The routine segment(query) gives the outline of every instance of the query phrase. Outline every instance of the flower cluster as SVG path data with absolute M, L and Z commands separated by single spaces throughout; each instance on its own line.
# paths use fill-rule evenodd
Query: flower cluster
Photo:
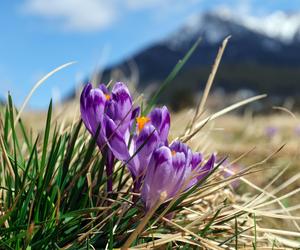
M 133 191 L 138 193 L 141 192 L 141 198 L 145 205 L 146 209 L 152 208 L 158 201 L 161 192 L 165 192 L 167 195 L 166 199 L 172 198 L 178 193 L 182 192 L 190 188 L 196 184 L 208 174 L 213 168 L 215 160 L 214 154 L 204 165 L 202 154 L 193 152 L 187 145 L 179 141 L 175 141 L 169 145 L 168 138 L 170 126 L 170 115 L 167 107 L 155 108 L 146 116 L 142 116 L 140 107 L 134 108 L 131 95 L 125 84 L 118 82 L 113 87 L 110 93 L 104 84 L 100 84 L 98 88 L 92 88 L 91 83 L 85 86 L 81 95 L 81 101 L 80 106 L 82 119 L 89 132 L 96 138 L 97 144 L 105 160 L 107 178 L 108 176 L 107 190 L 112 192 L 112 176 L 114 169 L 114 163 L 116 159 L 121 161 L 127 165 L 133 179 Z
M 130 127 L 132 124 L 132 120 L 135 115 L 136 111 L 132 109 L 132 99 L 126 86 L 122 83 L 116 83 L 113 88 L 111 94 L 103 83 L 97 88 L 93 89 L 91 84 L 87 84 L 83 90 L 80 101 L 80 107 L 82 119 L 86 127 L 89 131 L 96 139 L 98 145 L 102 153 L 105 157 L 106 167 L 106 171 L 108 178 L 108 191 L 112 191 L 112 177 L 115 157 L 121 160 L 124 155 L 123 151 L 127 146 L 130 136 Z M 124 145 L 120 145 L 121 141 Z

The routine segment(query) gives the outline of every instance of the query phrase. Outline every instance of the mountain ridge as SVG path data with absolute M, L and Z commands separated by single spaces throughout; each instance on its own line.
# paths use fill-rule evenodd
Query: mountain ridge
M 198 15 L 191 17 L 184 26 L 192 30 L 195 28 L 195 24 L 197 24 L 208 15 L 213 16 L 221 20 L 237 24 L 245 28 L 269 37 L 275 39 L 279 40 L 285 43 L 291 43 L 299 41 L 300 27 L 300 12 L 289 13 L 281 11 L 276 11 L 271 13 L 267 15 L 260 16 L 256 16 L 244 14 L 234 13 L 230 10 L 225 8 L 218 11 L 214 11 L 208 12 Z
M 103 73 L 103 81 L 110 81 L 113 71 L 123 72 L 125 76 L 130 75 L 131 69 L 128 62 L 134 61 L 138 68 L 140 79 L 137 86 L 141 91 L 150 86 L 158 86 L 171 71 L 177 61 L 181 59 L 198 38 L 203 38 L 200 46 L 187 63 L 182 71 L 172 84 L 172 88 L 168 93 L 168 98 L 162 97 L 162 102 L 170 102 L 170 96 L 177 96 L 176 92 L 186 92 L 187 98 L 191 98 L 200 91 L 199 82 L 202 87 L 207 78 L 221 41 L 227 36 L 231 34 L 231 39 L 222 59 L 221 66 L 216 78 L 216 85 L 228 91 L 236 91 L 242 88 L 246 88 L 259 93 L 263 91 L 272 94 L 285 97 L 289 95 L 296 96 L 300 95 L 300 86 L 296 83 L 300 82 L 300 41 L 297 35 L 300 29 L 300 14 L 293 14 L 293 22 L 297 23 L 299 18 L 299 27 L 294 24 L 293 29 L 289 34 L 289 38 L 294 38 L 287 41 L 287 35 L 282 32 L 280 38 L 277 34 L 271 35 L 267 32 L 259 31 L 253 27 L 249 28 L 249 22 L 244 21 L 253 17 L 246 17 L 242 20 L 237 16 L 231 16 L 213 12 L 208 12 L 202 14 L 192 22 L 186 23 L 180 28 L 165 38 L 136 53 L 123 61 L 108 68 Z M 268 17 L 262 17 L 256 20 L 273 20 L 275 14 Z M 112 80 L 123 80 L 116 74 Z M 290 92 L 285 90 L 285 86 L 289 88 Z M 294 78 L 289 80 L 289 74 Z M 270 26 L 265 30 L 271 30 Z M 224 72 L 222 68 L 228 71 Z

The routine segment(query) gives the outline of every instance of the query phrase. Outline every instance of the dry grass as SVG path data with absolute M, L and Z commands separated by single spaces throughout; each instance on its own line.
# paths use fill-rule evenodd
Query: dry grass
M 300 177 L 299 171 L 300 159 L 299 153 L 300 145 L 299 122 L 298 113 L 292 116 L 287 113 L 279 113 L 271 115 L 262 115 L 254 116 L 247 114 L 244 116 L 226 115 L 220 118 L 216 121 L 206 125 L 189 143 L 194 148 L 210 151 L 214 150 L 221 156 L 228 156 L 229 161 L 234 161 L 239 158 L 231 169 L 234 173 L 239 172 L 258 162 L 262 164 L 260 171 L 244 177 L 235 188 L 235 190 L 241 199 L 246 200 L 256 195 L 266 192 L 267 196 L 259 199 L 262 204 L 254 206 L 263 210 L 242 206 L 234 206 L 237 208 L 263 216 L 259 220 L 258 225 L 262 225 L 257 230 L 269 234 L 274 233 L 280 235 L 280 241 L 285 241 L 287 235 L 294 236 L 294 239 L 299 239 L 300 235 L 299 221 L 300 217 L 299 195 Z M 185 110 L 173 116 L 173 121 L 172 134 L 175 137 L 181 134 L 180 128 L 187 124 L 187 120 L 193 114 L 193 110 Z M 269 135 L 267 131 L 271 127 L 276 129 L 275 135 Z M 297 247 L 293 243 L 289 242 L 291 247 Z M 297 220 L 292 220 L 294 215 Z M 265 200 L 270 196 L 268 202 Z M 281 204 L 277 203 L 280 199 Z

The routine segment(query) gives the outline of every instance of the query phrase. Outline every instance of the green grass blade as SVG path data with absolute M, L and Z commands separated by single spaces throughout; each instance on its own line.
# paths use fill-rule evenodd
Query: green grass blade
M 9 131 L 10 127 L 9 109 L 9 105 L 7 105 L 5 110 L 4 125 L 4 142 L 7 142 L 8 138 Z
M 257 215 L 253 214 L 254 228 L 254 236 L 253 249 L 256 250 L 257 248 L 257 236 L 256 221 L 256 216 Z
M 38 136 L 35 142 L 32 150 L 26 165 L 21 184 L 21 188 L 23 188 L 25 184 L 26 180 L 30 179 L 32 178 L 28 178 L 28 174 L 32 161 L 34 157 L 38 141 L 38 137 L 39 138 Z
M 207 233 L 209 229 L 215 220 L 218 216 L 222 209 L 223 208 L 218 209 L 217 211 L 212 218 L 207 224 L 204 228 L 200 234 L 201 237 L 205 237 L 205 236 Z
M 192 55 L 200 43 L 201 39 L 199 38 L 189 50 L 183 58 L 184 59 L 179 60 L 171 72 L 168 76 L 160 86 L 160 87 L 155 93 L 150 100 L 144 112 L 144 114 L 147 114 L 155 104 L 156 103 L 158 98 L 160 95 L 164 90 L 172 81 L 177 75 L 189 59 Z
M 44 137 L 43 146 L 41 162 L 41 167 L 43 168 L 44 164 L 45 165 L 47 149 L 49 138 L 50 129 L 51 125 L 52 109 L 52 100 L 51 98 L 50 103 L 48 108 L 46 124 L 45 128 Z
M 62 182 L 64 182 L 64 180 L 67 174 L 74 150 L 75 144 L 77 140 L 79 132 L 81 127 L 82 121 L 80 121 L 77 125 L 75 129 L 75 131 L 69 142 L 68 147 L 67 145 L 67 150 L 64 162 L 62 168 L 63 166 L 62 177 Z

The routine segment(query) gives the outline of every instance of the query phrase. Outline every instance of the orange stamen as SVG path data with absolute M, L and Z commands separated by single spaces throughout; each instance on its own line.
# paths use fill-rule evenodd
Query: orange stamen
M 143 117 L 140 117 L 136 118 L 138 130 L 140 132 L 144 127 L 150 120 L 150 118 L 142 116 Z
M 172 156 L 175 156 L 176 155 L 176 151 L 174 150 L 171 151 Z
M 111 96 L 109 94 L 105 94 L 105 97 L 107 101 L 110 100 Z

